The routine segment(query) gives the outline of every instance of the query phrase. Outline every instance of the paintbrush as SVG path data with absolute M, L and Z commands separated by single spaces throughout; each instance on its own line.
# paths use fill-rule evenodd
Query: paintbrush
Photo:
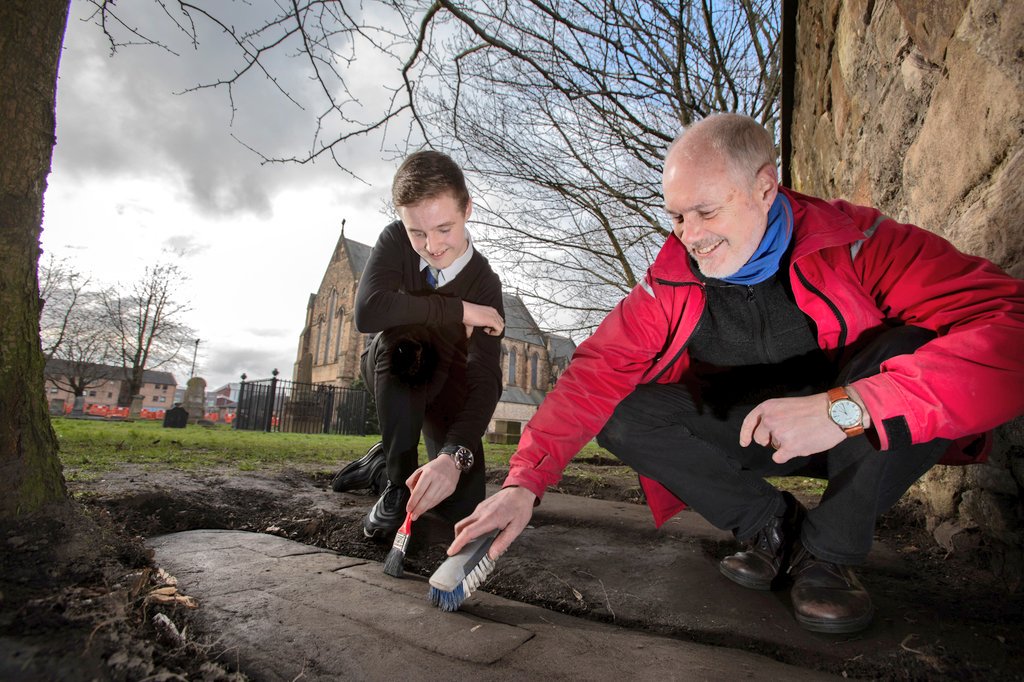
M 495 530 L 471 541 L 457 554 L 446 559 L 429 579 L 430 587 L 428 598 L 432 604 L 444 611 L 450 612 L 458 610 L 464 601 L 487 579 L 494 568 L 495 564 L 486 554 L 499 531 Z
M 384 563 L 384 572 L 388 575 L 395 577 L 401 577 L 403 574 L 403 570 L 407 544 L 411 535 L 411 528 L 412 522 L 411 513 L 407 513 L 406 517 L 404 522 L 397 532 L 392 547 L 387 556 Z

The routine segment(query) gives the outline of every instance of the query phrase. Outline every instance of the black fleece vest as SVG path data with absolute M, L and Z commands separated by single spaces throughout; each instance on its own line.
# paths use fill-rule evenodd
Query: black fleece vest
M 755 404 L 769 398 L 817 391 L 830 380 L 834 370 L 818 346 L 814 322 L 798 308 L 786 277 L 776 275 L 757 285 L 736 285 L 705 277 L 691 264 L 703 285 L 706 298 L 705 309 L 689 342 L 689 350 L 694 374 L 698 378 L 704 400 L 717 405 Z M 784 264 L 779 273 L 789 270 Z

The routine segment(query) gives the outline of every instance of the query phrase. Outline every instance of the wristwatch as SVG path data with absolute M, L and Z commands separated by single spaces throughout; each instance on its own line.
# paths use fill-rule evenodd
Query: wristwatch
M 465 472 L 472 468 L 474 461 L 474 456 L 471 450 L 463 446 L 447 445 L 441 448 L 439 454 L 447 455 L 451 457 L 455 464 L 457 469 L 461 472 Z
M 836 424 L 850 437 L 864 433 L 862 408 L 850 398 L 844 387 L 831 388 L 827 393 L 828 399 L 828 416 Z

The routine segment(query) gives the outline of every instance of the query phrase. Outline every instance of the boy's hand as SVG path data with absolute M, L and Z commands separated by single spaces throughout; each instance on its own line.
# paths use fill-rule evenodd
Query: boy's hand
M 496 309 L 490 306 L 481 305 L 473 303 L 467 301 L 463 301 L 463 323 L 469 327 L 480 327 L 488 334 L 494 336 L 500 335 L 504 328 L 504 321 Z
M 419 468 L 405 481 L 411 493 L 406 510 L 413 515 L 411 519 L 415 520 L 451 495 L 456 488 L 460 474 L 452 457 L 443 454 Z

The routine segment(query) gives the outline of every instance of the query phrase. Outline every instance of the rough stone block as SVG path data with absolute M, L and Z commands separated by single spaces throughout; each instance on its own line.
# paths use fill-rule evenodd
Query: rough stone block
M 922 226 L 943 233 L 951 215 L 956 215 L 959 202 L 997 168 L 1007 149 L 1018 143 L 1024 104 L 1020 89 L 1000 71 L 978 56 L 970 44 L 955 39 L 949 44 L 946 66 L 948 76 L 936 85 L 919 135 L 908 151 L 903 165 L 907 198 L 915 221 Z M 956 131 L 956 144 L 951 144 L 951 131 Z
M 1012 546 L 1018 546 L 1022 543 L 1021 520 L 1017 511 L 1017 498 L 979 490 L 968 490 L 963 493 L 959 511 L 965 523 L 977 526 L 986 534 Z
M 1019 489 L 1009 469 L 989 463 L 967 466 L 967 485 L 972 488 L 978 488 L 1000 494 L 1013 496 L 1019 494 Z
M 969 3 L 968 0 L 946 0 L 942 3 L 931 0 L 895 0 L 895 5 L 903 19 L 904 26 L 914 43 L 925 57 L 933 63 L 941 63 L 945 59 L 946 46 L 960 24 Z
M 946 230 L 945 236 L 958 248 L 968 253 L 986 258 L 1018 277 L 1024 276 L 1024 230 L 1019 229 L 1021 217 L 1024 213 L 1024 194 L 1019 190 L 1024 179 L 1024 137 L 1009 150 L 1007 159 L 994 170 L 988 180 L 965 198 L 963 212 Z M 1019 433 L 1017 442 L 1024 443 L 1024 433 Z
M 932 469 L 914 485 L 911 491 L 912 497 L 919 500 L 925 505 L 926 517 L 942 520 L 953 518 L 956 514 L 957 500 L 964 485 L 965 476 L 964 467 L 938 466 Z
M 1019 48 L 1024 44 L 1024 15 L 1019 2 L 1007 2 L 1003 0 L 971 0 L 966 20 L 961 22 L 957 31 L 956 37 L 973 45 L 978 54 L 1004 73 L 1006 77 L 1016 81 L 1018 88 L 1024 89 L 1024 51 Z

